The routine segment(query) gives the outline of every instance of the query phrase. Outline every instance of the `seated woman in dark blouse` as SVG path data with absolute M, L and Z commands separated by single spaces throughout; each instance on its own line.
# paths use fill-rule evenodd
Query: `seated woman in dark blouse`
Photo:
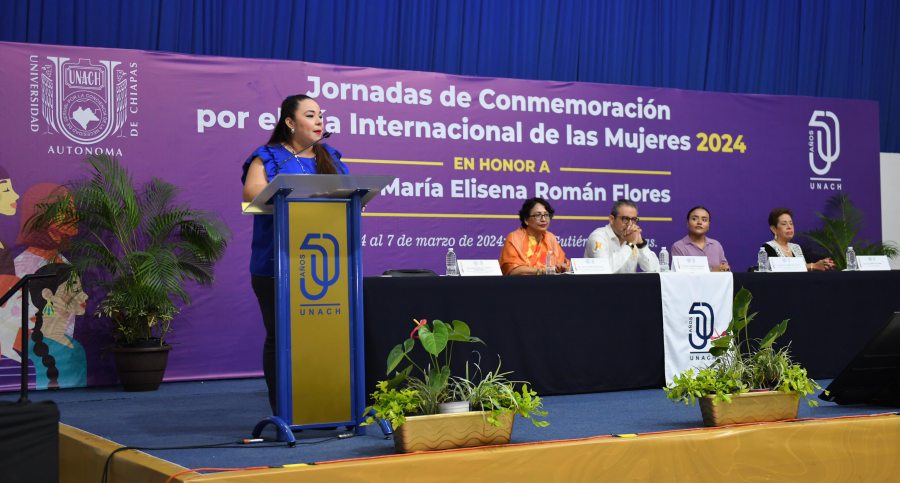
M 774 234 L 774 239 L 767 242 L 763 246 L 769 257 L 798 257 L 802 258 L 806 261 L 800 246 L 790 242 L 794 236 L 794 226 L 792 212 L 786 208 L 776 208 L 770 212 L 768 219 L 770 230 Z M 812 263 L 807 262 L 806 267 L 808 271 L 825 271 L 834 269 L 834 263 L 832 259 L 828 258 L 824 258 L 816 262 Z

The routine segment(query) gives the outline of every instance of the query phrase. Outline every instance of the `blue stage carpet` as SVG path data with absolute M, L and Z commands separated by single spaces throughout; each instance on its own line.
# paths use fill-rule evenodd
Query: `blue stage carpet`
M 231 442 L 250 437 L 251 430 L 259 420 L 266 416 L 268 407 L 263 379 L 244 379 L 197 382 L 166 383 L 156 392 L 127 393 L 116 387 L 32 392 L 31 400 L 54 400 L 59 408 L 62 422 L 127 446 L 151 447 L 201 445 Z M 517 443 L 579 438 L 601 435 L 653 432 L 702 427 L 699 408 L 670 403 L 660 388 L 635 391 L 546 397 L 545 402 L 551 424 L 546 428 L 536 428 L 520 418 L 515 424 L 511 442 Z M 233 448 L 170 450 L 150 450 L 146 453 L 188 468 L 270 466 L 385 455 L 394 453 L 392 441 L 385 439 L 377 427 L 370 427 L 366 436 L 337 439 L 338 431 L 309 430 L 297 433 L 298 445 L 292 448 L 270 443 Z M 841 416 L 893 412 L 897 409 L 865 405 L 841 406 L 821 401 L 819 407 L 811 408 L 801 401 L 800 417 L 827 418 Z M 17 394 L 8 393 L 0 396 L 0 400 L 16 400 Z M 821 381 L 823 388 L 830 381 Z

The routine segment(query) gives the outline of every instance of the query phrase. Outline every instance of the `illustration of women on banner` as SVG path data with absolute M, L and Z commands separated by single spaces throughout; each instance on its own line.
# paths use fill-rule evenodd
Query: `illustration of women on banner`
M 0 358 L 7 358 L 19 362 L 21 359 L 19 355 L 13 348 L 19 333 L 21 310 L 21 297 L 17 296 L 0 307 Z M 16 275 L 12 253 L 12 241 L 0 237 L 0 295 L 5 294 L 19 279 Z M 4 167 L 0 165 L 0 216 L 11 217 L 15 215 L 17 211 L 19 196 L 13 188 L 13 182 L 9 173 Z
M 52 263 L 39 268 L 35 273 L 40 274 L 53 274 L 53 277 L 34 280 L 29 286 L 29 297 L 35 309 L 30 337 L 29 350 L 35 369 L 35 389 L 50 389 L 64 387 L 86 387 L 87 377 L 86 356 L 83 346 L 68 333 L 70 327 L 74 327 L 75 317 L 85 314 L 88 296 L 83 290 L 78 277 L 70 278 L 72 267 L 66 264 Z
M 78 387 L 86 385 L 86 359 L 83 347 L 75 338 L 75 318 L 84 314 L 87 296 L 81 289 L 80 282 L 66 284 L 71 268 L 61 252 L 71 237 L 78 233 L 76 225 L 71 220 L 61 220 L 44 230 L 29 230 L 25 227 L 39 204 L 66 193 L 65 187 L 52 183 L 40 183 L 30 187 L 15 204 L 20 217 L 16 245 L 25 247 L 7 266 L 8 275 L 0 276 L 0 283 L 10 287 L 27 274 L 65 272 L 49 279 L 32 281 L 29 287 L 28 335 L 21 334 L 22 298 L 17 294 L 0 309 L 0 355 L 21 364 L 23 339 L 28 343 L 30 359 L 35 368 L 35 388 L 40 389 L 63 387 Z M 12 379 L 6 371 L 0 371 L 0 389 L 18 387 L 17 369 Z M 6 198 L 0 197 L 0 203 L 6 204 Z M 8 369 L 8 364 L 1 365 Z

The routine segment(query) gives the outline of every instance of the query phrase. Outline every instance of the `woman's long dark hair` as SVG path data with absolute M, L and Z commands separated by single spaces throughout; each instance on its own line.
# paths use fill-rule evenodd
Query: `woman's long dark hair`
M 267 144 L 271 145 L 286 144 L 290 144 L 292 138 L 292 134 L 286 122 L 286 117 L 294 118 L 300 102 L 312 98 L 306 95 L 300 94 L 286 97 L 281 105 L 280 116 L 278 121 Z M 319 174 L 338 174 L 333 158 L 326 148 L 320 143 L 313 146 L 314 157 L 316 162 L 316 172 Z
M 31 338 L 34 343 L 34 355 L 40 358 L 45 368 L 48 381 L 48 389 L 55 389 L 59 387 L 58 379 L 59 371 L 56 366 L 56 360 L 49 352 L 49 348 L 44 339 L 42 331 L 43 321 L 43 311 L 49 301 L 45 300 L 42 291 L 46 288 L 55 293 L 61 285 L 67 283 L 72 268 L 69 264 L 53 263 L 39 268 L 35 273 L 39 275 L 48 274 L 55 274 L 55 277 L 33 280 L 29 285 L 29 295 L 32 303 L 37 309 L 34 326 L 32 331 Z M 40 369 L 36 366 L 36 371 Z

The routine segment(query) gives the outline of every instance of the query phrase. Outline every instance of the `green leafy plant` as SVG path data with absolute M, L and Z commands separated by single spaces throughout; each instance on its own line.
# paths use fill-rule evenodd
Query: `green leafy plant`
M 481 371 L 479 364 L 474 364 L 475 368 L 474 374 L 470 374 L 468 362 L 464 377 L 453 377 L 451 381 L 450 396 L 452 400 L 467 401 L 473 409 L 489 412 L 487 419 L 492 425 L 499 426 L 502 415 L 511 411 L 529 420 L 537 427 L 545 427 L 549 425 L 547 421 L 536 419 L 536 417 L 545 417 L 548 413 L 543 407 L 542 399 L 522 381 L 511 381 L 506 378 L 512 372 L 501 372 L 499 362 L 496 370 L 487 372 L 479 378 Z
M 714 397 L 714 403 L 731 401 L 731 395 L 756 390 L 771 390 L 800 393 L 810 406 L 817 406 L 817 401 L 807 398 L 822 387 L 808 377 L 806 369 L 792 361 L 788 345 L 779 349 L 774 348 L 775 341 L 786 332 L 789 320 L 784 320 L 775 326 L 760 340 L 752 340 L 748 334 L 748 326 L 758 314 L 748 312 L 753 295 L 745 288 L 741 288 L 734 297 L 732 320 L 723 336 L 713 341 L 710 354 L 716 358 L 710 366 L 699 370 L 689 369 L 673 377 L 673 381 L 663 389 L 671 401 L 694 405 L 697 399 L 710 395 Z
M 434 319 L 429 325 L 428 320 L 414 320 L 416 325 L 409 337 L 392 349 L 387 358 L 387 375 L 393 374 L 392 379 L 378 382 L 375 392 L 371 394 L 372 404 L 366 408 L 366 419 L 362 425 L 372 424 L 377 419 L 388 420 L 395 429 L 404 423 L 407 415 L 437 414 L 440 403 L 452 400 L 468 401 L 473 409 L 485 411 L 488 423 L 500 427 L 502 415 L 512 412 L 528 419 L 538 427 L 548 426 L 548 422 L 534 418 L 548 415 L 540 397 L 524 382 L 507 380 L 508 372 L 493 371 L 482 375 L 477 364 L 475 373 L 470 373 L 467 362 L 464 377 L 453 377 L 451 373 L 452 351 L 454 343 L 484 343 L 479 338 L 472 336 L 469 326 L 464 321 L 454 320 L 449 324 Z M 422 365 L 412 357 L 416 347 L 421 348 L 428 363 Z
M 900 252 L 896 244 L 890 242 L 874 243 L 857 239 L 858 233 L 862 226 L 863 216 L 862 212 L 854 206 L 847 194 L 840 193 L 828 198 L 825 213 L 816 213 L 823 224 L 822 228 L 805 232 L 802 235 L 813 242 L 819 255 L 830 257 L 835 263 L 837 269 L 846 269 L 846 251 L 849 246 L 853 246 L 857 255 L 884 255 L 890 258 L 896 258 Z
M 387 357 L 387 374 L 391 373 L 404 361 L 408 363 L 406 367 L 396 372 L 395 377 L 389 381 L 389 387 L 396 387 L 408 379 L 414 367 L 421 376 L 412 378 L 411 385 L 416 386 L 423 398 L 423 411 L 427 414 L 436 414 L 438 404 L 447 401 L 451 368 L 453 343 L 483 343 L 479 338 L 471 336 L 470 327 L 464 321 L 454 320 L 449 324 L 434 319 L 430 325 L 425 318 L 420 321 L 415 321 L 416 325 L 409 337 L 392 349 Z M 424 349 L 429 364 L 420 367 L 409 355 L 417 345 Z
M 373 402 L 367 410 L 367 416 L 362 425 L 369 425 L 380 419 L 390 422 L 393 428 L 397 428 L 405 422 L 407 414 L 415 413 L 422 404 L 417 390 L 406 388 L 402 389 L 388 388 L 389 381 L 379 381 L 376 386 L 376 391 L 371 394 Z
M 173 185 L 155 177 L 138 190 L 127 170 L 114 158 L 97 154 L 84 160 L 88 167 L 87 178 L 69 183 L 67 192 L 38 205 L 35 215 L 28 221 L 26 229 L 32 231 L 48 230 L 55 225 L 74 224 L 79 231 L 65 251 L 78 275 L 107 290 L 98 306 L 97 315 L 111 319 L 114 337 L 120 345 L 129 346 L 151 343 L 162 345 L 171 329 L 172 320 L 179 311 L 176 301 L 188 305 L 191 300 L 186 288 L 188 282 L 209 285 L 213 280 L 213 265 L 224 253 L 230 233 L 217 216 L 190 208 L 176 201 L 178 189 Z

